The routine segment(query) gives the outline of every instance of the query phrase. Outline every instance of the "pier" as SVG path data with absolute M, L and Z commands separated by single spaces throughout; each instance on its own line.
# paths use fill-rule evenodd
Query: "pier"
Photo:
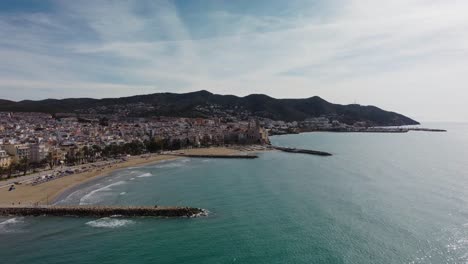
M 0 207 L 0 216 L 63 216 L 86 217 L 98 217 L 98 218 L 115 216 L 132 217 L 193 217 L 202 215 L 206 212 L 203 209 L 186 207 L 163 207 L 155 206 L 151 207 L 147 206 L 143 207 L 106 206 L 105 206 L 39 206 L 35 207 Z
M 312 150 L 303 149 L 291 148 L 284 147 L 272 146 L 273 149 L 279 150 L 284 152 L 293 153 L 297 153 L 314 155 L 323 156 L 332 156 L 332 154 L 327 152 Z

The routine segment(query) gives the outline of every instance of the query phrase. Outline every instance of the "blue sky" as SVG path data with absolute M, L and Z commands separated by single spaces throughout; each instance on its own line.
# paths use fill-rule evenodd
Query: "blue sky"
M 297 98 L 318 95 L 332 102 L 370 104 L 403 113 L 422 121 L 468 121 L 468 74 L 468 0 L 318 0 L 194 1 L 104 1 L 0 0 L 0 97 L 14 100 L 75 97 L 112 97 L 159 92 L 186 92 L 204 89 L 217 93 L 243 95 L 254 93 L 264 93 L 277 98 Z

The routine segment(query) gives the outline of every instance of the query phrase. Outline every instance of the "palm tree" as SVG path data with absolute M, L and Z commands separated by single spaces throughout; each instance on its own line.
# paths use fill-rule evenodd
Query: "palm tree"
M 73 165 L 75 163 L 76 159 L 76 158 L 69 153 L 67 152 L 65 155 L 65 160 L 66 164 L 71 165 Z
M 93 153 L 93 162 L 96 160 L 96 156 L 101 156 L 102 151 L 101 147 L 97 145 L 93 145 L 92 147 Z
M 51 170 L 52 170 L 55 164 L 53 163 L 55 163 L 51 152 L 49 152 L 46 157 L 45 160 L 46 162 L 49 166 Z
M 92 149 L 87 146 L 84 146 L 82 150 L 83 155 L 85 160 L 88 162 L 93 153 L 92 154 Z
M 0 167 L 0 178 L 2 178 L 3 174 L 8 170 L 4 167 Z
M 78 150 L 75 154 L 75 162 L 73 163 L 77 164 L 75 163 L 81 164 L 84 158 L 84 156 L 83 152 Z
M 24 170 L 23 171 L 23 175 L 27 175 L 26 174 L 29 169 L 29 159 L 27 157 L 23 157 L 20 161 L 19 165 L 20 169 Z
M 8 173 L 7 178 L 11 178 L 12 175 L 15 170 L 16 172 L 17 167 L 17 163 L 13 162 L 11 162 L 8 167 L 7 169 Z

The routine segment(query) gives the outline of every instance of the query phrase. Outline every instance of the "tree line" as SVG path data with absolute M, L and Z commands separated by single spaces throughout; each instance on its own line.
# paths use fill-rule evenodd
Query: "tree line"
M 112 144 L 108 145 L 103 148 L 97 145 L 85 146 L 79 150 L 66 152 L 64 163 L 67 165 L 76 165 L 95 162 L 99 160 L 103 160 L 109 158 L 117 158 L 128 155 L 139 155 L 147 153 L 155 153 L 166 150 L 176 150 L 190 146 L 190 141 L 176 139 L 172 140 L 166 139 L 159 139 L 157 140 L 148 140 L 143 142 L 139 141 L 134 141 L 122 144 Z M 52 153 L 48 153 L 46 157 L 41 162 L 35 163 L 31 162 L 27 157 L 23 158 L 17 162 L 12 162 L 8 167 L 0 167 L 0 178 L 9 178 L 27 174 L 29 172 L 38 169 L 48 167 L 51 169 L 60 164 L 60 160 L 53 157 Z

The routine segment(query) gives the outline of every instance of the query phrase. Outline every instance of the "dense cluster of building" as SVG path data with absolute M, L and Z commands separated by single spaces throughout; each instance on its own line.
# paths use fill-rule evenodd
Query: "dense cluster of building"
M 264 120 L 262 123 L 264 127 L 268 130 L 270 135 L 275 135 L 297 133 L 311 131 L 323 131 L 346 130 L 359 125 L 357 124 L 350 126 L 340 122 L 333 118 L 325 117 L 315 117 L 313 118 L 308 118 L 302 121 L 296 121 L 288 122 L 282 121 Z
M 290 122 L 267 120 L 262 120 L 261 125 L 266 128 L 270 135 L 294 134 L 295 133 L 319 131 L 340 132 L 376 132 L 395 133 L 408 132 L 409 128 L 391 127 L 375 127 L 367 122 L 364 121 L 356 122 L 351 125 L 339 121 L 334 117 L 330 117 L 322 116 L 320 117 L 308 118 L 302 121 L 296 121 Z
M 109 146 L 117 146 L 135 142 L 164 142 L 164 146 L 177 148 L 190 147 L 217 146 L 232 144 L 269 144 L 268 132 L 261 126 L 257 120 L 241 121 L 234 122 L 221 119 L 183 118 L 158 117 L 150 118 L 89 118 L 71 117 L 38 113 L 0 113 L 0 167 L 7 167 L 11 164 L 23 162 L 47 164 L 51 162 L 58 164 L 74 158 L 75 156 L 83 153 L 84 149 L 93 149 L 102 150 Z M 100 153 L 93 153 L 94 156 Z

